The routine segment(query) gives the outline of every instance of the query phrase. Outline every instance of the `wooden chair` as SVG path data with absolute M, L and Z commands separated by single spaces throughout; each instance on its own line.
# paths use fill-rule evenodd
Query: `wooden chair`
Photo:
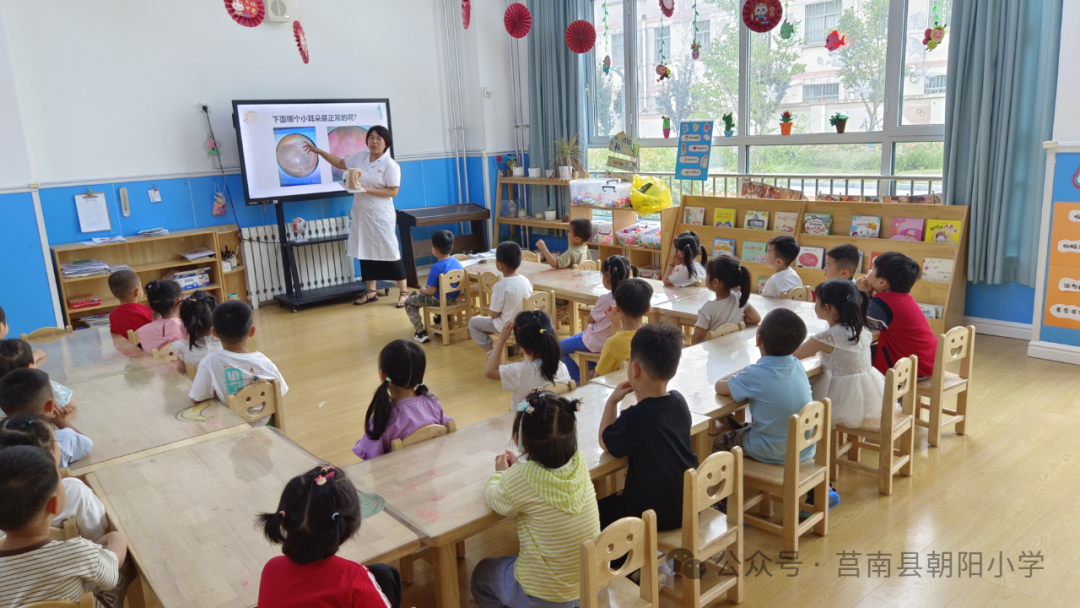
M 711 455 L 695 469 L 685 470 L 683 490 L 683 519 L 681 529 L 659 532 L 657 540 L 658 550 L 667 555 L 680 548 L 689 558 L 700 561 L 700 568 L 685 565 L 678 567 L 674 585 L 664 587 L 660 594 L 677 601 L 683 608 L 701 608 L 712 603 L 725 593 L 730 602 L 741 603 L 743 594 L 743 558 L 744 550 L 743 511 L 743 456 L 741 448 L 736 447 L 730 452 L 718 452 Z M 726 568 L 709 559 L 726 550 Z M 712 508 L 724 498 L 728 498 L 726 515 Z
M 433 339 L 437 335 L 441 336 L 444 345 L 449 345 L 452 338 L 457 335 L 469 335 L 468 323 L 470 310 L 467 294 L 463 293 L 467 290 L 466 274 L 464 270 L 456 269 L 447 272 L 439 276 L 439 306 L 425 306 L 423 310 L 425 326 Z M 455 291 L 462 291 L 462 296 L 455 300 L 447 300 L 447 294 Z M 433 315 L 441 316 L 440 323 L 433 324 Z
M 792 289 L 782 294 L 782 298 L 792 300 L 804 302 L 814 302 L 814 292 L 812 288 L 808 286 L 801 286 Z
M 227 395 L 225 406 L 249 423 L 253 423 L 273 414 L 276 428 L 287 435 L 283 398 L 280 391 L 280 381 L 273 379 L 268 381 L 255 382 L 243 388 L 234 395 Z M 248 410 L 262 405 L 261 409 L 253 415 Z
M 447 425 L 433 424 L 428 425 L 418 428 L 411 434 L 403 439 L 393 439 L 391 442 L 391 451 L 397 451 L 406 447 L 448 434 L 457 430 L 455 421 L 450 420 Z
M 714 330 L 710 331 L 706 334 L 706 341 L 711 340 L 741 331 L 745 330 L 746 326 L 745 322 L 740 322 L 737 324 L 725 324 Z
M 139 346 L 141 342 L 136 331 L 134 330 L 128 330 L 127 334 L 127 338 L 129 342 L 136 346 Z
M 897 473 L 904 476 L 910 476 L 912 471 L 912 457 L 914 446 L 914 430 L 913 417 L 915 390 L 915 374 L 918 367 L 916 356 L 900 359 L 886 374 L 882 409 L 880 418 L 868 419 L 858 428 L 846 427 L 838 424 L 832 432 L 833 449 L 831 479 L 838 479 L 840 465 L 878 473 L 880 494 L 891 495 L 893 488 L 893 476 Z M 878 467 L 870 466 L 856 460 L 858 451 L 861 447 L 879 452 Z M 897 414 L 894 407 L 898 399 L 902 401 L 902 412 Z M 899 440 L 899 450 L 892 447 Z M 840 458 L 847 453 L 849 458 Z
M 573 266 L 572 269 L 579 270 L 600 271 L 600 262 L 593 260 L 588 260 Z
M 457 254 L 453 254 L 452 257 L 457 260 L 460 261 L 464 261 L 469 259 L 468 255 L 463 253 L 459 253 Z
M 57 327 L 45 327 L 37 329 L 28 334 L 20 334 L 20 339 L 29 342 L 39 342 L 48 341 L 66 335 L 70 335 L 74 332 L 71 324 L 63 328 Z
M 564 395 L 577 389 L 577 385 L 572 379 L 565 383 L 553 383 L 543 386 L 542 390 L 550 391 L 558 395 Z
M 822 536 L 828 533 L 828 509 L 831 401 L 827 398 L 820 402 L 814 401 L 804 406 L 799 414 L 789 417 L 787 447 L 784 464 L 767 464 L 748 458 L 744 460 L 744 486 L 760 490 L 760 494 L 744 502 L 746 510 L 760 503 L 760 517 L 746 513 L 745 518 L 747 524 L 783 537 L 783 552 L 797 554 L 799 538 L 810 530 Z M 771 522 L 773 500 L 778 498 L 782 503 L 782 526 Z M 815 443 L 817 447 L 814 459 L 803 462 L 799 461 L 800 452 Z M 803 504 L 800 499 L 811 489 L 815 490 L 815 505 Z M 800 507 L 813 513 L 804 522 L 799 521 Z
M 581 548 L 580 608 L 659 608 L 656 517 L 654 511 L 648 510 L 643 513 L 641 518 L 623 518 L 606 527 L 595 540 L 586 540 Z M 625 577 L 636 570 L 640 570 L 640 587 Z M 617 570 L 612 570 L 610 562 L 623 556 L 627 556 L 623 565 Z
M 540 255 L 532 251 L 524 250 L 522 252 L 522 261 L 527 262 L 531 262 L 538 263 L 542 261 Z
M 529 297 L 523 299 L 522 312 L 529 311 L 541 311 L 546 313 L 551 318 L 553 325 L 555 322 L 555 310 L 554 297 L 551 292 L 543 291 L 536 291 Z M 512 334 L 510 339 L 506 342 L 500 355 L 500 360 L 502 364 L 506 364 L 510 361 L 509 356 L 509 347 L 515 344 Z M 493 341 L 498 341 L 499 334 L 490 334 Z
M 193 380 L 196 376 L 199 363 L 194 364 L 185 364 L 186 375 Z
M 152 349 L 151 354 L 154 361 L 166 363 L 171 363 L 176 362 L 177 357 L 173 349 L 172 344 L 168 344 L 159 349 Z
M 932 379 L 916 382 L 916 407 L 915 424 L 929 429 L 928 434 L 928 444 L 935 447 L 939 445 L 942 427 L 955 424 L 955 432 L 959 435 L 965 434 L 967 415 L 967 404 L 970 387 L 974 354 L 975 326 L 953 328 L 945 334 L 939 336 Z M 958 375 L 945 370 L 945 365 L 957 360 L 961 361 Z M 955 395 L 957 405 L 952 410 L 944 408 L 945 399 Z M 929 421 L 921 420 L 922 410 L 929 410 Z
M 54 600 L 38 602 L 23 605 L 19 608 L 95 608 L 96 604 L 92 592 L 85 592 L 80 597 L 78 602 L 67 600 Z
M 490 316 L 491 312 L 490 308 L 492 292 L 494 287 L 502 278 L 494 272 L 486 271 L 480 274 L 478 281 L 479 287 L 478 303 L 477 308 L 478 312 L 478 316 Z
M 579 368 L 580 385 L 583 386 L 589 383 L 590 374 L 589 363 L 595 364 L 599 362 L 601 353 L 594 353 L 590 351 L 576 351 L 570 355 L 577 364 Z
M 76 523 L 74 519 L 69 518 L 62 521 L 60 526 L 50 526 L 49 533 L 50 539 L 57 541 L 65 541 L 79 536 L 80 534 Z

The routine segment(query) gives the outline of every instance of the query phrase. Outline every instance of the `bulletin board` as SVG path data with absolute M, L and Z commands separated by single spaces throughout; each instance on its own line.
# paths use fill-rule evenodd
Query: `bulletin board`
M 1055 202 L 1052 213 L 1046 289 L 1046 304 L 1043 325 L 1073 329 L 1080 329 L 1080 203 Z

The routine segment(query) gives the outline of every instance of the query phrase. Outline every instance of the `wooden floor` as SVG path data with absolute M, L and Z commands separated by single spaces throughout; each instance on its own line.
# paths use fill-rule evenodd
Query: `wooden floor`
M 1080 367 L 1026 358 L 1026 342 L 980 335 L 976 342 L 975 382 L 966 437 L 944 432 L 941 447 L 927 449 L 925 429 L 918 429 L 914 477 L 898 479 L 892 497 L 879 496 L 876 476 L 847 469 L 835 486 L 843 501 L 832 513 L 828 537 L 804 536 L 797 574 L 792 566 L 779 569 L 780 538 L 747 528 L 748 576 L 744 606 L 859 608 L 975 606 L 1056 607 L 1075 606 L 1080 600 L 1080 578 L 1073 569 L 1080 565 L 1080 431 Z M 377 358 L 381 346 L 394 339 L 410 339 L 413 331 L 403 311 L 393 308 L 394 297 L 361 307 L 341 304 L 305 309 L 296 315 L 271 305 L 256 312 L 256 345 L 278 365 L 289 384 L 290 436 L 310 452 L 335 464 L 346 465 L 358 461 L 349 449 L 361 437 L 364 414 L 378 381 Z M 470 340 L 449 345 L 425 344 L 428 360 L 426 384 L 461 427 L 508 410 L 509 398 L 497 381 L 483 379 L 484 353 Z M 479 558 L 516 553 L 517 543 L 513 521 L 467 541 L 468 556 L 461 571 L 463 606 L 470 606 L 468 577 Z M 406 589 L 405 606 L 434 607 L 430 565 L 418 561 L 416 583 Z M 952 578 L 931 577 L 930 554 L 951 554 Z M 1042 554 L 1041 570 L 1022 570 L 1021 552 Z M 918 563 L 901 577 L 902 553 Z M 841 565 L 858 569 L 842 577 Z M 857 553 L 841 564 L 841 553 Z

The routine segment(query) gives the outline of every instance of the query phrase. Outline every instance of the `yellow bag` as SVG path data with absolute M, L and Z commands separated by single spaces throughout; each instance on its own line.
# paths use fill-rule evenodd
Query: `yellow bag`
M 633 208 L 642 216 L 656 213 L 661 210 L 672 206 L 672 199 L 670 191 L 665 182 L 658 178 L 634 175 L 630 196 Z

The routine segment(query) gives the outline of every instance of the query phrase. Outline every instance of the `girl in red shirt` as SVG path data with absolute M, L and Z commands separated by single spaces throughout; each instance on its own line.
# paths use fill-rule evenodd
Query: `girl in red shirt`
M 375 564 L 368 567 L 336 556 L 339 547 L 357 532 L 361 524 L 360 503 L 356 489 L 347 479 L 343 471 L 325 463 L 289 481 L 280 499 L 277 512 L 258 516 L 267 540 L 281 545 L 284 555 L 273 558 L 264 566 L 261 579 L 258 605 L 262 608 L 400 608 L 401 582 L 397 569 L 386 565 Z

